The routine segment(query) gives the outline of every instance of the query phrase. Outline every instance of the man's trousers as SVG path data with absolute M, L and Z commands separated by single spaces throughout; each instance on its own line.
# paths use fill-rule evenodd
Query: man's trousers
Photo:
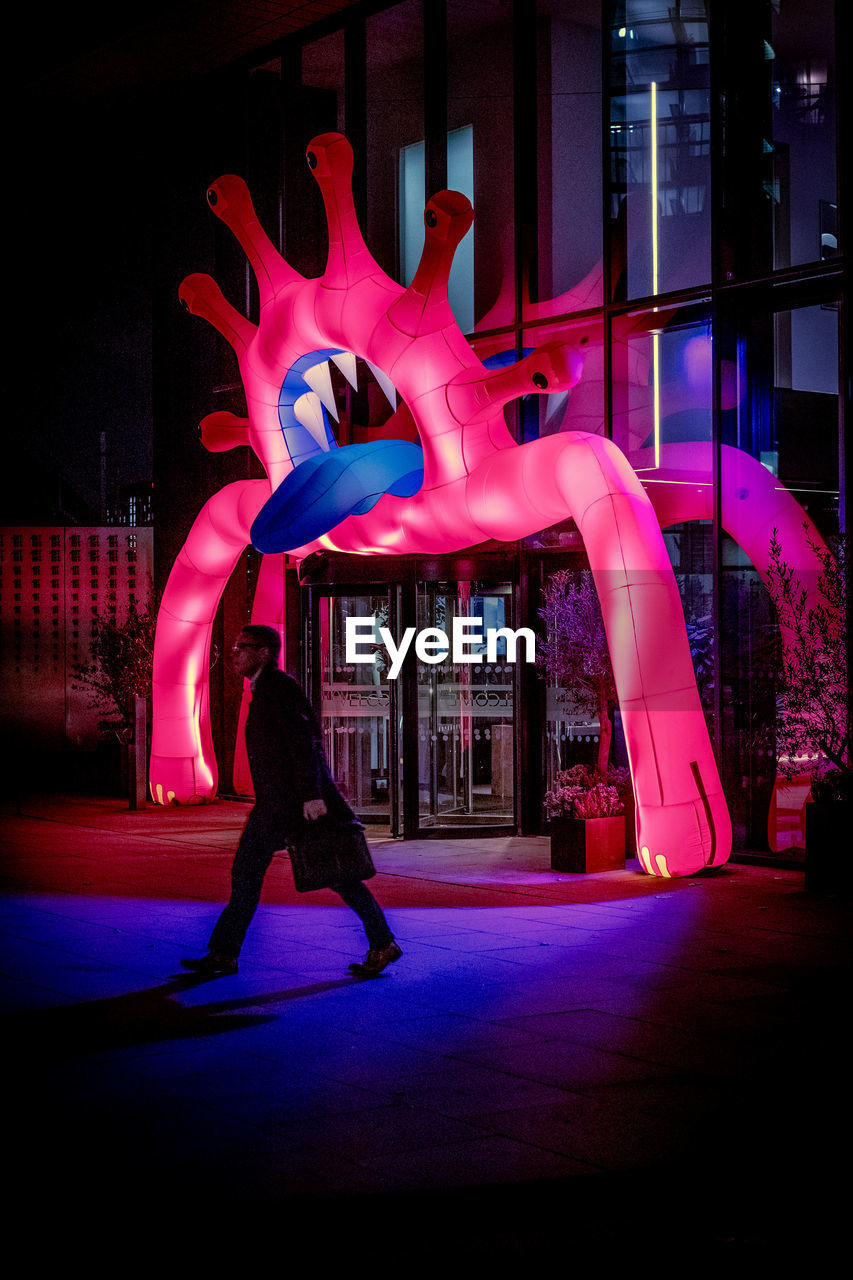
M 223 955 L 238 957 L 247 931 L 259 903 L 265 877 L 274 853 L 286 847 L 286 833 L 280 821 L 262 812 L 257 805 L 252 811 L 240 839 L 232 867 L 232 889 L 230 898 L 214 929 L 209 942 L 209 951 Z M 387 948 L 393 938 L 382 911 L 371 892 L 361 880 L 354 880 L 334 890 L 362 921 L 370 949 Z

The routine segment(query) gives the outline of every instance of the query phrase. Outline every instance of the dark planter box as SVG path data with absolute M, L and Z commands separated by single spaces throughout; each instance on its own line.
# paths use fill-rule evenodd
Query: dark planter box
M 805 840 L 806 852 L 805 886 L 808 891 L 843 890 L 849 892 L 853 881 L 850 847 L 852 808 L 850 801 L 830 802 L 816 801 L 805 804 Z
M 624 814 L 612 817 L 588 819 L 555 817 L 550 820 L 551 848 L 551 869 L 579 874 L 624 869 L 626 848 Z

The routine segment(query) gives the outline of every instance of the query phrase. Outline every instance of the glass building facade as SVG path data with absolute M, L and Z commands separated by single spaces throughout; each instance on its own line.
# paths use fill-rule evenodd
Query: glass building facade
M 326 222 L 303 156 L 311 137 L 328 130 L 344 131 L 354 146 L 354 199 L 368 247 L 388 275 L 406 285 L 420 256 L 424 200 L 446 186 L 466 193 L 475 208 L 475 224 L 454 265 L 449 292 L 457 321 L 484 362 L 512 361 L 542 342 L 562 340 L 584 345 L 585 376 L 570 393 L 528 396 L 506 407 L 507 422 L 517 442 L 578 430 L 608 436 L 623 450 L 658 509 L 680 509 L 671 492 L 690 457 L 693 515 L 665 524 L 664 537 L 680 590 L 699 687 L 734 823 L 736 852 L 779 853 L 802 845 L 802 788 L 777 782 L 778 632 L 770 599 L 753 565 L 724 526 L 721 493 L 735 482 L 731 449 L 747 452 L 789 489 L 826 539 L 846 529 L 845 416 L 849 408 L 849 372 L 844 363 L 844 246 L 841 236 L 841 96 L 836 73 L 834 0 L 675 0 L 401 0 L 354 6 L 235 70 L 247 122 L 243 171 L 265 226 L 290 263 L 309 276 L 324 270 Z M 321 711 L 332 765 L 364 818 L 404 835 L 543 830 L 542 795 L 557 768 L 596 758 L 599 726 L 568 689 L 548 687 L 540 672 L 503 654 L 465 667 L 411 663 L 398 681 L 382 667 L 348 666 L 342 646 L 346 616 L 372 617 L 377 627 L 444 626 L 460 613 L 496 626 L 537 626 L 544 584 L 558 569 L 588 571 L 580 535 L 569 519 L 507 546 L 491 543 L 448 557 L 328 557 L 290 573 L 288 666 L 305 681 Z M 387 399 L 372 380 L 356 391 L 339 379 L 340 444 L 364 439 L 391 414 Z M 242 619 L 243 596 L 226 598 L 224 627 Z M 220 281 L 229 250 L 213 247 Z M 625 763 L 617 721 L 613 761 Z M 219 727 L 224 736 L 234 718 L 226 707 Z

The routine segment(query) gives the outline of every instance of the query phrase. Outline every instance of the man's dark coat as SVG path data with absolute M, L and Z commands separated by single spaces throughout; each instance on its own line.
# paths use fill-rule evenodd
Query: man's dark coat
M 295 680 L 271 663 L 261 671 L 255 683 L 245 728 L 246 749 L 255 792 L 255 821 L 284 834 L 296 831 L 303 822 L 304 801 L 323 798 L 331 820 L 350 822 L 356 817 L 335 785 L 323 750 L 321 731 L 310 703 Z

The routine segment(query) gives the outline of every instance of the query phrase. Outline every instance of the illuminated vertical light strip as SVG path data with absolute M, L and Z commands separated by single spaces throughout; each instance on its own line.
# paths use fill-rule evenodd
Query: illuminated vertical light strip
M 653 334 L 653 401 L 654 423 L 654 467 L 659 469 L 661 462 L 660 417 L 660 375 L 659 360 L 660 356 L 659 345 L 660 335 L 656 330 Z
M 651 82 L 651 190 L 652 212 L 652 293 L 657 295 L 658 289 L 658 155 L 657 132 L 657 82 Z
M 658 157 L 657 82 L 651 82 L 651 189 L 652 211 L 652 294 L 657 296 L 659 284 L 658 207 Z M 660 468 L 660 369 L 659 332 L 655 331 L 652 336 L 653 340 L 653 402 L 654 424 L 654 467 Z

